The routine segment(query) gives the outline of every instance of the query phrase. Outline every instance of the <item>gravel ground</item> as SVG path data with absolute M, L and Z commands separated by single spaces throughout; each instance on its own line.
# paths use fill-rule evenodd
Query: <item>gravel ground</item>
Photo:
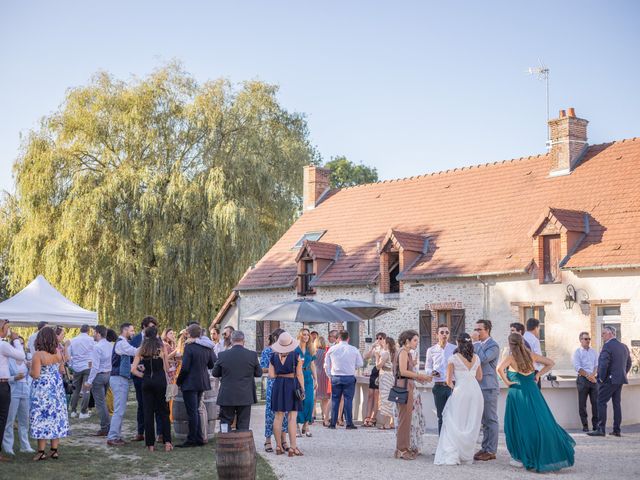
M 319 475 L 327 478 L 333 475 L 336 480 L 351 479 L 397 478 L 399 474 L 404 478 L 428 478 L 445 475 L 447 480 L 462 479 L 517 479 L 540 475 L 510 466 L 504 438 L 501 433 L 497 460 L 477 463 L 467 466 L 433 466 L 433 453 L 437 444 L 437 436 L 435 432 L 425 434 L 423 454 L 413 461 L 405 461 L 394 459 L 395 436 L 393 432 L 361 427 L 357 430 L 346 431 L 343 427 L 333 431 L 316 425 L 312 430 L 313 437 L 298 439 L 298 444 L 305 456 L 291 458 L 264 453 L 264 406 L 252 408 L 252 425 L 257 449 L 272 466 L 278 478 L 297 480 Z M 623 428 L 623 437 L 589 437 L 581 432 L 570 432 L 576 441 L 576 464 L 571 468 L 548 474 L 563 479 L 601 479 L 612 476 L 616 480 L 637 478 L 640 474 L 640 426 Z

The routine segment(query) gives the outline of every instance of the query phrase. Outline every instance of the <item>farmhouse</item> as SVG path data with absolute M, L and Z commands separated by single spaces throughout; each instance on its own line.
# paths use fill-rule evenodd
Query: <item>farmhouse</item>
M 632 348 L 637 370 L 640 335 L 640 139 L 635 138 L 596 145 L 587 144 L 587 120 L 577 117 L 573 107 L 549 122 L 550 138 L 549 153 L 331 191 L 328 170 L 310 165 L 304 171 L 304 213 L 256 265 L 246 272 L 215 319 L 217 323 L 231 322 L 246 333 L 250 344 L 261 350 L 266 333 L 277 325 L 249 323 L 242 318 L 262 306 L 305 296 L 326 302 L 340 298 L 359 299 L 396 307 L 395 311 L 359 326 L 350 326 L 352 340 L 361 345 L 378 330 L 396 337 L 403 329 L 418 329 L 422 356 L 435 339 L 436 325 L 447 322 L 454 334 L 471 330 L 476 319 L 489 318 L 494 324 L 493 337 L 504 345 L 511 323 L 535 317 L 543 324 L 541 339 L 544 351 L 557 362 L 557 371 L 571 371 L 571 354 L 577 348 L 579 331 L 590 331 L 597 348 L 603 324 L 615 324 L 621 340 Z M 281 325 L 295 333 L 301 325 Z

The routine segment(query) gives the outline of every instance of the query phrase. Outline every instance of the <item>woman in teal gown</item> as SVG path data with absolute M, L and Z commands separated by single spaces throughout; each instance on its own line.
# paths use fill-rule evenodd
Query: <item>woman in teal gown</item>
M 557 424 L 554 417 L 537 385 L 538 379 L 553 367 L 554 362 L 548 358 L 531 353 L 524 346 L 522 336 L 517 333 L 509 335 L 510 355 L 505 358 L 498 367 L 498 372 L 505 384 L 509 386 L 505 410 L 504 427 L 507 447 L 512 459 L 510 463 L 514 466 L 522 467 L 539 472 L 553 471 L 572 466 L 574 462 L 574 448 L 575 442 L 567 432 Z M 539 372 L 535 372 L 534 361 L 545 366 Z
M 315 400 L 314 396 L 315 392 L 316 381 L 315 356 L 316 351 L 315 346 L 310 338 L 310 331 L 304 328 L 299 331 L 298 336 L 299 345 L 295 352 L 303 362 L 303 370 L 305 397 L 302 410 L 297 412 L 297 423 L 302 426 L 299 432 L 299 436 L 304 435 L 311 437 L 310 426 L 313 421 Z

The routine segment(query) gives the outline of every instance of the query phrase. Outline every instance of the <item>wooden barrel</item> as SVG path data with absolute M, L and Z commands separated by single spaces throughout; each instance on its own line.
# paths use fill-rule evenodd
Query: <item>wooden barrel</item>
M 217 399 L 219 380 L 211 378 L 212 389 L 204 392 L 201 405 L 199 411 L 202 431 L 204 439 L 213 439 L 215 432 L 216 421 L 218 417 L 218 407 L 216 403 Z M 188 419 L 181 390 L 173 400 L 173 428 L 175 437 L 182 440 L 188 436 Z
M 218 433 L 216 436 L 216 466 L 219 480 L 256 480 L 256 452 L 253 435 L 251 431 L 235 432 L 227 433 Z

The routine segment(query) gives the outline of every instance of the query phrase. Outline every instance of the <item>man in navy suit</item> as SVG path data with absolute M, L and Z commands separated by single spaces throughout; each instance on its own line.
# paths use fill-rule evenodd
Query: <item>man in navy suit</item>
M 628 347 L 617 340 L 615 326 L 604 326 L 602 330 L 602 338 L 605 343 L 601 351 L 598 361 L 598 411 L 599 425 L 597 430 L 586 434 L 590 436 L 606 436 L 605 431 L 607 415 L 607 404 L 611 399 L 613 403 L 614 418 L 612 435 L 621 437 L 620 429 L 622 417 L 621 404 L 621 396 L 622 386 L 628 383 L 627 376 L 632 364 Z

